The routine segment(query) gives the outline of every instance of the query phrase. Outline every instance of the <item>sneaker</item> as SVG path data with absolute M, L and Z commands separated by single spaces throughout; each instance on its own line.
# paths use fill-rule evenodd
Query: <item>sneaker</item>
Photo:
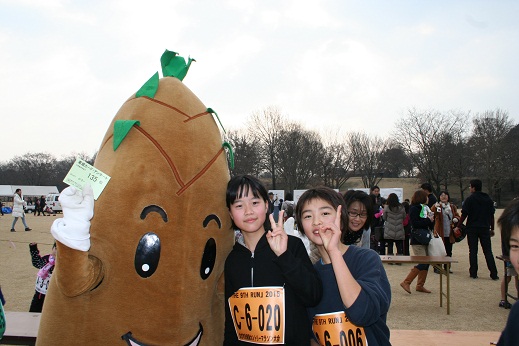
M 495 281 L 499 280 L 499 277 L 496 275 L 497 276 L 491 276 L 491 278 L 494 282 Z
M 499 308 L 500 307 L 507 309 L 510 309 L 512 305 L 508 302 L 504 300 L 501 300 L 499 304 Z
M 475 279 L 479 278 L 478 277 L 477 275 L 475 276 L 470 276 L 470 278 Z
M 26 230 L 24 231 L 31 231 L 32 229 L 28 227 L 24 229 Z
M 14 232 L 15 232 L 15 229 L 12 229 L 9 231 Z

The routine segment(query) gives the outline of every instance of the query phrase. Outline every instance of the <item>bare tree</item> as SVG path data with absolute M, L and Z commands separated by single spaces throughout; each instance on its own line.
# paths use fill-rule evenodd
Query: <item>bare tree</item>
M 461 136 L 464 131 L 465 120 L 469 114 L 453 111 L 442 113 L 436 110 L 420 111 L 414 109 L 410 109 L 406 115 L 396 123 L 397 130 L 392 136 L 394 141 L 399 144 L 406 153 L 413 161 L 414 166 L 417 168 L 422 179 L 431 183 L 435 192 L 439 191 L 442 185 L 446 185 L 449 178 L 449 157 L 448 144 L 452 142 L 452 138 Z
M 499 201 L 502 181 L 506 178 L 505 151 L 504 152 L 505 144 L 504 140 L 509 132 L 513 127 L 513 123 L 508 116 L 508 112 L 498 109 L 491 111 L 487 111 L 474 117 L 473 122 L 473 131 L 468 142 L 472 149 L 473 161 L 477 171 L 486 182 L 487 189 L 491 195 Z
M 450 163 L 448 167 L 449 172 L 450 182 L 457 185 L 459 189 L 461 200 L 463 202 L 465 191 L 468 190 L 467 177 L 469 176 L 471 169 L 471 149 L 467 144 L 468 139 L 464 136 L 458 136 L 451 139 L 453 141 L 447 146 L 446 150 L 448 150 L 448 162 Z M 447 180 L 444 185 L 445 189 L 449 188 Z
M 232 175 L 249 174 L 255 176 L 259 176 L 261 169 L 259 164 L 260 160 L 259 142 L 251 136 L 248 132 L 242 131 L 230 131 L 227 132 L 230 142 L 232 142 L 234 154 L 234 169 L 231 170 Z
M 55 157 L 48 153 L 27 153 L 21 156 L 15 156 L 8 164 L 11 168 L 17 172 L 19 176 L 19 180 L 15 184 L 23 183 L 29 185 L 51 185 L 55 180 L 55 166 L 57 162 Z
M 382 180 L 384 169 L 381 158 L 382 154 L 387 149 L 387 141 L 384 140 L 376 136 L 372 138 L 365 134 L 366 133 L 357 132 L 353 133 L 350 133 L 347 138 L 348 147 L 351 154 L 354 170 L 357 174 L 361 176 L 364 187 L 367 188 L 378 184 Z
M 328 145 L 323 148 L 323 152 L 320 159 L 321 165 L 321 175 L 324 185 L 333 188 L 340 189 L 346 182 L 350 178 L 354 175 L 353 161 L 349 152 L 347 145 L 343 143 L 336 142 Z
M 322 130 L 320 133 L 323 150 L 320 157 L 320 164 L 321 168 L 320 177 L 323 185 L 333 188 L 340 189 L 346 182 L 350 178 L 354 175 L 352 158 L 347 145 L 344 141 L 344 137 L 339 127 L 335 126 Z
M 248 128 L 249 132 L 260 145 L 260 151 L 261 157 L 260 168 L 269 172 L 271 176 L 273 189 L 276 189 L 277 169 L 278 164 L 277 159 L 276 152 L 279 140 L 279 135 L 285 125 L 285 120 L 281 113 L 280 109 L 274 106 L 269 106 L 263 110 L 254 112 L 248 122 Z
M 510 191 L 515 192 L 516 188 L 516 181 L 518 176 L 519 170 L 519 157 L 516 153 L 516 151 L 519 146 L 519 125 L 516 125 L 509 131 L 504 140 L 504 149 L 503 147 L 504 155 L 505 173 L 509 182 Z
M 413 173 L 413 163 L 410 157 L 406 153 L 401 146 L 395 143 L 390 143 L 385 151 L 381 155 L 381 165 L 384 170 L 384 177 L 392 178 L 405 177 L 410 177 Z
M 292 191 L 295 189 L 305 188 L 317 177 L 320 170 L 320 158 L 323 151 L 323 147 L 318 134 L 314 132 L 303 129 L 299 124 L 292 123 L 285 126 L 285 129 L 279 133 L 277 149 L 277 170 L 286 190 Z

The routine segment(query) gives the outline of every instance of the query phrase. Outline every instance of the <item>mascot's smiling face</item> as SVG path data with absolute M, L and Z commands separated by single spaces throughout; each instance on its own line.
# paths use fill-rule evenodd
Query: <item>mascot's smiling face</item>
M 226 157 L 215 121 L 195 95 L 175 77 L 161 78 L 157 93 L 153 99 L 147 97 L 131 98 L 122 106 L 105 137 L 95 163 L 96 167 L 111 176 L 111 180 L 95 204 L 94 216 L 91 226 L 91 255 L 101 259 L 104 271 L 103 280 L 90 294 L 90 303 L 104 308 L 91 318 L 89 323 L 100 323 L 99 327 L 132 345 L 149 344 L 157 345 L 174 344 L 197 345 L 201 338 L 201 344 L 220 344 L 223 328 L 223 264 L 233 242 L 233 234 L 225 202 L 225 188 L 229 178 Z M 118 135 L 112 130 L 118 120 L 136 120 L 114 152 L 113 141 Z M 208 334 L 214 340 L 203 339 L 202 334 Z

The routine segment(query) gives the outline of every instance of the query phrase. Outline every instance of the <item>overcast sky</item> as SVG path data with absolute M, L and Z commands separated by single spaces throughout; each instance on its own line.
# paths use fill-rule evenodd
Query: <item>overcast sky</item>
M 195 0 L 133 1 L 0 0 L 0 96 L 1 138 L 0 162 L 28 152 L 48 152 L 58 157 L 76 152 L 84 152 L 91 155 L 97 150 L 111 120 L 124 101 L 141 87 L 160 67 L 160 55 L 167 49 L 196 58 L 183 82 L 207 105 L 217 111 L 225 129 L 242 128 L 252 112 L 276 105 L 289 119 L 302 123 L 306 128 L 320 131 L 336 127 L 344 132 L 360 131 L 385 137 L 391 133 L 395 124 L 409 108 L 469 111 L 473 114 L 499 108 L 507 111 L 514 123 L 519 123 L 519 1 L 346 1 Z

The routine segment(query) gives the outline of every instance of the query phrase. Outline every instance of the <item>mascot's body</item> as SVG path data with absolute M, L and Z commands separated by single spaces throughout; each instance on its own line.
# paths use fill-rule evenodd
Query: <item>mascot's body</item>
M 46 298 L 36 345 L 222 345 L 224 328 L 223 263 L 234 242 L 229 217 L 225 204 L 225 189 L 229 177 L 226 154 L 216 122 L 205 106 L 177 77 L 161 78 L 153 97 L 135 95 L 125 102 L 115 117 L 103 140 L 94 166 L 112 178 L 96 202 L 90 228 L 90 247 L 88 251 L 73 250 L 58 239 L 56 269 Z M 121 122 L 130 125 L 122 135 L 113 131 Z M 121 142 L 115 151 L 114 141 Z M 68 215 L 64 208 L 64 221 Z

